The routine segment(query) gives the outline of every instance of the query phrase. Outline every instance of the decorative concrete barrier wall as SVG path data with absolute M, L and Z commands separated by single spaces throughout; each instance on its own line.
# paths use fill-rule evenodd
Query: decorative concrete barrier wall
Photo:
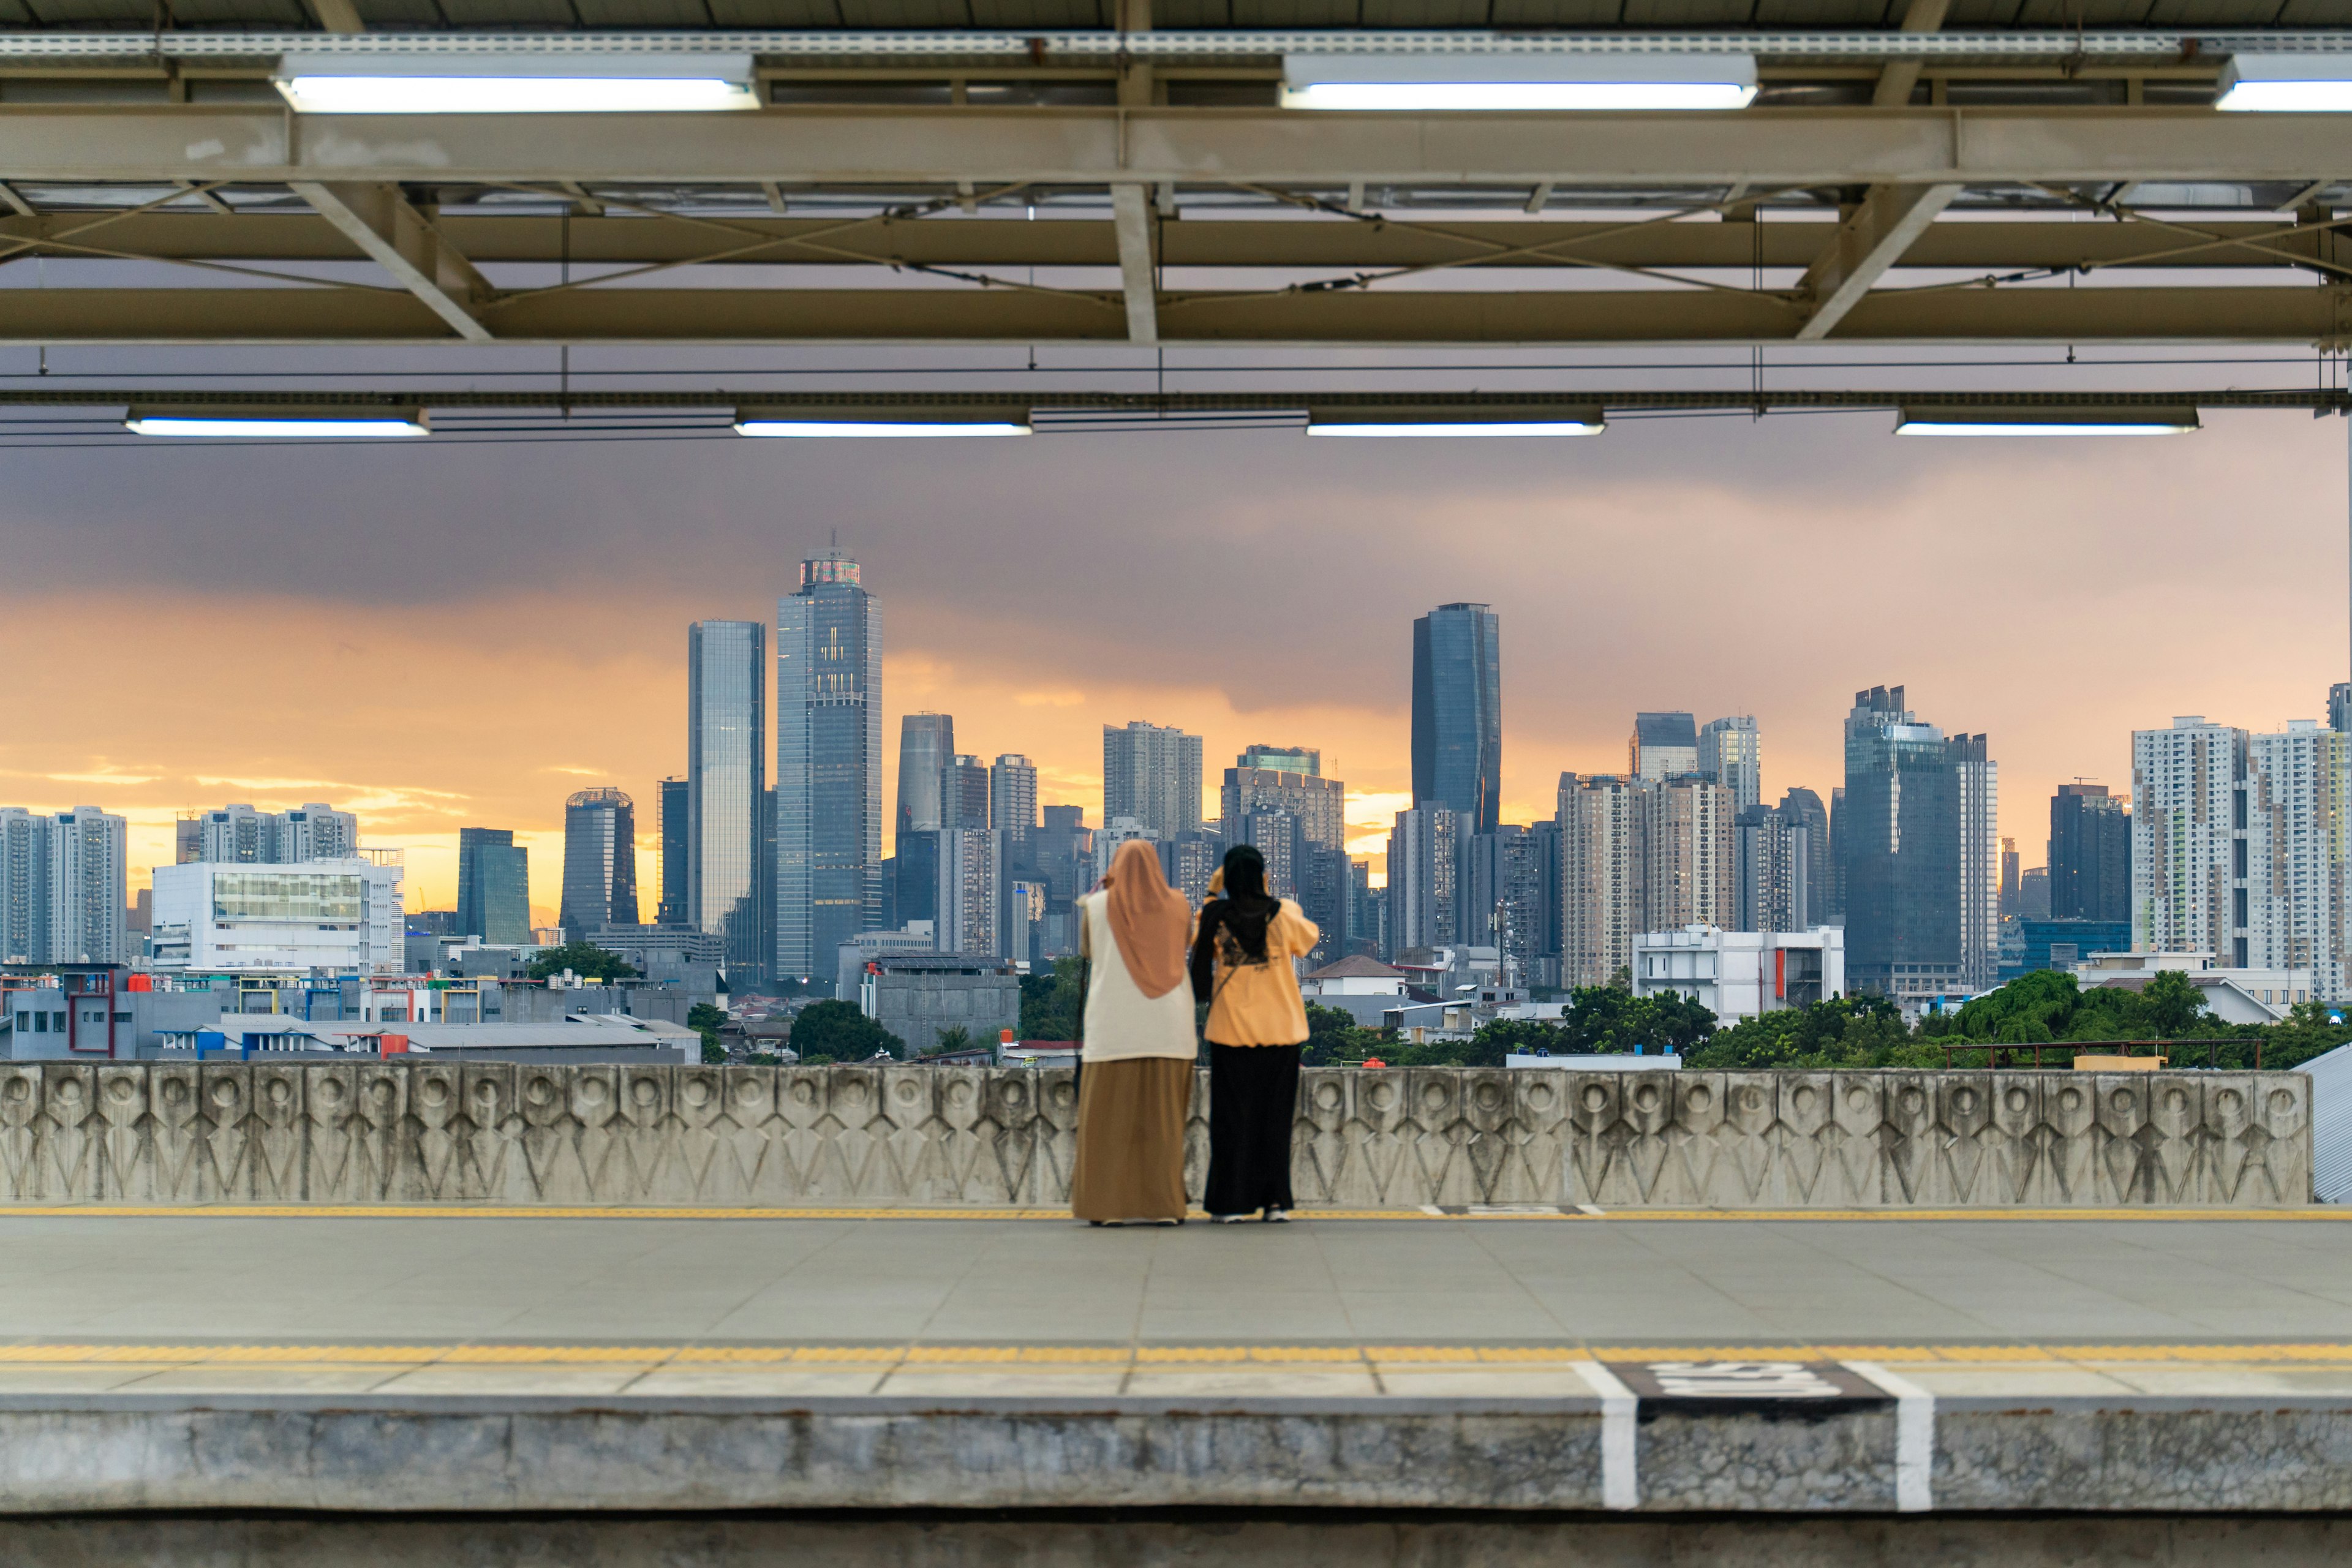
M 438 1203 L 751 1205 L 837 1200 L 1052 1205 L 1066 1197 L 1076 1102 L 1068 1069 L 875 1066 L 760 1067 L 255 1063 L 0 1064 L 0 1203 Z M 1354 1207 L 1588 1204 L 1610 1207 L 2280 1206 L 2311 1201 L 2310 1079 L 2295 1073 L 1948 1071 L 1596 1073 L 1465 1068 L 1317 1069 L 1304 1073 L 1293 1148 L 1298 1200 Z M 1188 1135 L 1187 1181 L 1197 1195 L 1206 1160 L 1206 1074 L 1201 1075 Z

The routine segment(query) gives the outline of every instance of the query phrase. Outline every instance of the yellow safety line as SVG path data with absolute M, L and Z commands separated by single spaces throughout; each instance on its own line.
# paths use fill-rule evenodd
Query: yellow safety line
M 1201 1345 L 1071 1346 L 1030 1344 L 701 1346 L 672 1343 L 259 1344 L 27 1342 L 0 1346 L 0 1366 L 73 1364 L 527 1365 L 537 1364 L 957 1366 L 1055 1365 L 1174 1367 L 1192 1365 L 1528 1365 L 1604 1362 L 1861 1360 L 1903 1363 L 1993 1364 L 2008 1363 L 2352 1364 L 2352 1343 L 2033 1344 L 1528 1345 Z
M 441 1205 L 250 1205 L 227 1203 L 206 1205 L 0 1205 L 0 1217 L 73 1217 L 381 1219 L 891 1220 L 1073 1221 L 1062 1207 L 960 1206 L 499 1205 L 462 1203 Z M 1301 1221 L 1556 1220 L 1581 1222 L 1771 1222 L 2090 1220 L 2322 1221 L 2352 1220 L 2352 1205 L 2317 1205 L 2291 1208 L 1874 1208 L 1870 1209 L 1636 1208 L 1590 1210 L 1514 1207 L 1449 1213 L 1432 1208 L 1302 1208 L 1294 1214 Z

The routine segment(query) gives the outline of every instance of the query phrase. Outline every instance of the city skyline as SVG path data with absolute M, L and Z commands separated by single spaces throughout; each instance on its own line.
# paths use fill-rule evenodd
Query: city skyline
M 2340 432 L 2217 416 L 2161 485 L 2135 489 L 2131 529 L 2107 518 L 2103 486 L 2034 451 L 1966 480 L 1955 460 L 1901 443 L 1710 422 L 1708 453 L 1646 428 L 1570 467 L 1538 453 L 1358 455 L 1346 466 L 1267 437 L 1202 437 L 1231 458 L 1236 492 L 1215 514 L 1255 542 L 1249 573 L 1180 561 L 1175 504 L 1148 494 L 1132 508 L 1149 565 L 1168 570 L 1164 616 L 1122 618 L 1086 590 L 1101 567 L 1070 544 L 1108 467 L 1169 461 L 1139 439 L 1072 442 L 1066 474 L 1024 478 L 1034 518 L 1000 508 L 951 539 L 889 515 L 919 485 L 996 472 L 993 458 L 919 453 L 877 477 L 824 452 L 800 458 L 811 510 L 841 519 L 845 542 L 893 606 L 884 734 L 921 709 L 953 713 L 983 755 L 1017 750 L 1039 763 L 1039 802 L 1098 807 L 1100 726 L 1141 719 L 1202 734 L 1211 771 L 1268 735 L 1318 747 L 1348 786 L 1350 847 L 1373 858 L 1410 786 L 1410 621 L 1441 602 L 1487 601 L 1511 625 L 1501 820 L 1547 817 L 1559 773 L 1616 771 L 1636 710 L 1754 713 L 1766 736 L 1763 797 L 1840 782 L 1839 721 L 1858 685 L 1899 679 L 1951 730 L 1988 733 L 2005 776 L 2000 829 L 2039 863 L 2050 791 L 2078 776 L 2128 789 L 2130 733 L 2194 710 L 2259 731 L 2323 712 L 2345 658 L 2334 567 L 2341 550 Z M 646 486 L 622 482 L 617 509 L 571 486 L 516 498 L 522 539 L 575 524 L 622 555 L 620 581 L 591 584 L 572 563 L 472 543 L 434 566 L 436 519 L 418 522 L 416 579 L 384 605 L 306 570 L 280 521 L 180 515 L 274 598 L 273 626 L 325 650 L 309 662 L 273 654 L 264 628 L 204 607 L 230 588 L 199 561 L 164 595 L 148 591 L 163 553 L 114 474 L 85 475 L 73 497 L 39 479 L 14 502 L 26 572 L 5 593 L 26 680 L 152 682 L 155 653 L 198 628 L 226 673 L 185 675 L 191 702 L 142 708 L 137 723 L 0 739 L 0 800 L 49 811 L 92 804 L 130 819 L 134 888 L 170 854 L 174 815 L 233 800 L 279 810 L 322 798 L 361 816 L 367 842 L 405 847 L 416 908 L 452 904 L 459 826 L 509 826 L 532 853 L 532 903 L 552 919 L 560 880 L 563 798 L 599 784 L 649 800 L 659 778 L 682 773 L 680 627 L 698 618 L 766 620 L 809 546 L 761 525 L 756 568 L 744 566 L 743 496 L 765 469 L 730 450 L 684 481 L 690 550 L 648 549 L 618 516 Z M 2277 584 L 2276 654 L 2246 661 L 2200 611 L 2201 582 L 2149 543 L 2207 538 L 2211 510 L 2252 488 L 2271 499 L 2230 540 L 2234 554 Z M 1685 508 L 1698 534 L 1676 590 L 1698 605 L 1804 594 L 1808 613 L 1758 651 L 1703 614 L 1648 622 L 1639 604 L 1659 592 L 1642 531 L 1658 507 Z M 1820 597 L 1810 576 L 1738 554 L 1738 538 L 1776 528 L 1811 552 L 1875 551 L 1883 580 L 1921 584 L 1858 605 Z M 209 718 L 234 668 L 267 668 L 304 725 L 227 734 Z M 1493 543 L 1475 563 L 1423 554 L 1479 508 Z M 236 459 L 281 475 L 327 474 L 317 455 L 267 450 Z M 1201 637 L 1223 600 L 1237 621 L 1265 617 L 1265 637 Z M 101 556 L 118 588 L 51 594 Z M 2140 615 L 2173 627 L 2161 660 L 2128 635 Z M 658 889 L 658 836 L 640 831 L 639 887 Z M 1778 495 L 1731 487 L 1735 458 L 1782 483 Z M 385 684 L 364 673 L 387 660 L 447 677 Z M 468 700 L 481 670 L 530 700 Z M 1846 494 L 1795 458 L 1835 452 Z M 358 534 L 326 555 L 365 567 L 377 547 Z M 170 460 L 193 475 L 227 459 L 201 452 Z M 372 486 L 347 480 L 355 507 L 373 508 Z

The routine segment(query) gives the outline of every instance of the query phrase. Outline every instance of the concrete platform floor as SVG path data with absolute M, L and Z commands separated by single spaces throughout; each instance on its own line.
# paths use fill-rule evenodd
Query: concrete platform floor
M 292 1211 L 267 1216 L 221 1208 L 139 1213 L 84 1210 L 0 1215 L 0 1393 L 337 1392 L 860 1395 L 944 1393 L 1202 1394 L 1233 1384 L 1305 1394 L 1499 1391 L 1496 1377 L 1536 1395 L 1590 1355 L 1862 1359 L 1929 1366 L 1941 1390 L 1977 1391 L 1996 1367 L 2041 1366 L 2032 1384 L 2051 1392 L 2184 1392 L 2231 1365 L 2233 1389 L 2352 1392 L 2352 1232 L 2324 1209 L 2284 1215 L 1791 1219 L 1702 1215 L 1302 1219 L 1290 1225 L 1093 1229 L 1056 1216 L 900 1217 L 900 1211 L 826 1211 L 826 1217 L 717 1218 L 693 1212 L 572 1218 Z

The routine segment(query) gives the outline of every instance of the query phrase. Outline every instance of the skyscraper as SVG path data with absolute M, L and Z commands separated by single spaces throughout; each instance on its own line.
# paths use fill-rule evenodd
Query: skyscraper
M 1036 765 L 1024 754 L 999 754 L 990 773 L 991 801 L 988 825 L 1005 835 L 1009 855 L 1013 846 L 1020 846 L 1024 865 L 1027 848 L 1038 829 Z
M 1999 889 L 1997 771 L 1981 735 L 1950 737 L 1905 709 L 1903 687 L 1859 691 L 1845 724 L 1846 781 L 1836 847 L 1843 870 L 1848 980 L 1853 988 L 1895 998 L 1947 994 L 1990 986 L 1998 963 Z
M 478 936 L 487 944 L 524 944 L 531 941 L 529 902 L 528 848 L 514 845 L 512 830 L 463 827 L 459 828 L 457 924 L 460 934 Z
M 2327 700 L 2328 727 L 2339 732 L 2352 732 L 2352 682 L 2336 682 L 2331 686 Z
M 897 790 L 896 832 L 934 831 L 944 826 L 940 790 L 943 773 L 955 752 L 952 715 L 927 712 L 903 715 Z
M 358 823 L 355 816 L 315 801 L 282 813 L 259 812 L 250 805 L 232 805 L 184 820 L 176 826 L 175 863 L 194 861 L 269 864 L 290 864 L 317 859 L 350 858 L 357 854 Z
M 1558 794 L 1560 879 L 1561 985 L 1570 987 L 1611 984 L 1621 971 L 1630 972 L 1634 938 L 1648 928 L 1645 922 L 1649 797 L 1654 789 L 1635 778 L 1562 773 Z
M 583 940 L 591 930 L 603 925 L 636 925 L 639 920 L 635 863 L 634 805 L 630 796 L 616 788 L 598 787 L 575 793 L 566 801 L 564 860 L 559 921 L 569 941 Z
M 798 592 L 778 602 L 776 973 L 784 977 L 834 973 L 839 944 L 878 924 L 881 908 L 882 623 L 878 605 L 863 586 L 859 563 L 835 551 L 803 562 Z
M 2251 881 L 2257 872 L 2244 840 L 2252 816 L 2247 793 L 2249 763 L 2247 732 L 2192 715 L 2174 718 L 2170 729 L 2135 731 L 2133 739 L 2133 945 L 2154 951 L 2210 952 L 2224 965 L 2242 967 L 2250 963 Z
M 1807 926 L 1843 923 L 1843 911 L 1834 901 L 1835 866 L 1829 812 L 1814 790 L 1794 786 L 1784 793 L 1779 810 L 1801 819 L 1807 826 L 1806 895 L 1805 907 Z
M 988 765 L 976 754 L 953 754 L 942 776 L 940 806 L 943 828 L 982 829 L 990 826 L 992 783 Z
M 936 946 L 940 952 L 1006 957 L 1003 926 L 1003 838 L 996 831 L 985 828 L 945 828 L 938 834 Z
M 1961 984 L 1969 992 L 1989 990 L 1997 984 L 2000 916 L 1998 817 L 1998 764 L 1990 757 L 1988 735 L 1954 735 L 1947 751 L 1957 779 L 1959 844 Z
M 2131 919 L 2130 868 L 2131 861 L 2130 822 L 2123 802 L 2110 795 L 2105 785 L 2076 783 L 2059 785 L 2051 802 L 2049 858 L 2051 919 L 2126 921 Z
M 1537 837 L 1525 826 L 1507 824 L 1470 838 L 1464 908 L 1466 942 L 1496 948 L 1514 981 L 1523 984 L 1535 981 L 1537 961 L 1544 950 L 1546 915 L 1549 902 L 1542 885 L 1542 865 Z
M 2346 998 L 2347 946 L 2352 946 L 2352 911 L 2346 907 L 2352 886 L 2352 737 L 2309 721 L 2293 721 L 2282 732 L 2252 734 L 2248 739 L 2246 866 L 2248 957 L 2257 968 L 2309 969 L 2314 996 L 2331 1003 Z
M 1281 772 L 1302 773 L 1311 776 L 1320 776 L 1320 748 L 1272 747 L 1261 744 L 1253 744 L 1245 748 L 1237 760 L 1237 766 L 1247 769 L 1265 769 Z
M 1699 771 L 1699 741 L 1694 719 L 1689 712 L 1639 712 L 1629 743 L 1629 773 L 1634 777 L 1650 784 Z
M 689 925 L 688 899 L 690 795 L 687 779 L 672 777 L 659 781 L 659 825 L 661 853 L 661 881 L 656 920 L 662 925 Z
M 52 818 L 17 807 L 0 808 L 0 963 L 28 963 L 53 961 L 49 934 Z
M 2013 837 L 2003 837 L 2000 841 L 2001 873 L 2000 894 L 2000 914 L 2005 921 L 2018 913 L 2019 881 L 2023 865 Z
M 1498 824 L 1500 763 L 1499 633 L 1497 616 L 1485 604 L 1457 603 L 1443 605 L 1413 622 L 1412 752 L 1413 805 L 1442 806 L 1465 820 L 1470 832 L 1491 832 Z
M 721 937 L 725 963 L 736 990 L 766 975 L 770 957 L 760 950 L 764 868 L 760 862 L 762 796 L 765 790 L 766 691 L 765 628 L 753 621 L 706 621 L 690 626 L 688 757 L 688 899 L 689 919 L 698 930 Z
M 1107 827 L 1117 818 L 1131 818 L 1162 842 L 1173 842 L 1181 835 L 1200 831 L 1202 817 L 1202 739 L 1177 729 L 1132 721 L 1123 727 L 1104 726 L 1104 822 Z
M 53 961 L 123 963 L 130 962 L 127 899 L 127 819 L 91 806 L 80 806 L 55 814 L 51 837 L 49 936 Z
M 1643 931 L 1664 931 L 1695 924 L 1728 928 L 1737 923 L 1734 826 L 1737 816 L 1730 789 L 1701 775 L 1687 774 L 1659 783 L 1648 795 L 1650 820 L 1647 833 Z
M 1388 848 L 1391 953 L 1452 944 L 1464 940 L 1457 927 L 1458 879 L 1466 850 L 1468 819 L 1442 805 L 1419 806 L 1397 813 Z
M 1805 931 L 1810 924 L 1811 827 L 1803 812 L 1785 800 L 1780 807 L 1748 806 L 1738 815 L 1738 930 L 1765 932 Z
M 1760 737 L 1754 717 L 1742 715 L 1714 719 L 1697 731 L 1696 772 L 1711 774 L 1733 794 L 1738 811 L 1760 805 Z

